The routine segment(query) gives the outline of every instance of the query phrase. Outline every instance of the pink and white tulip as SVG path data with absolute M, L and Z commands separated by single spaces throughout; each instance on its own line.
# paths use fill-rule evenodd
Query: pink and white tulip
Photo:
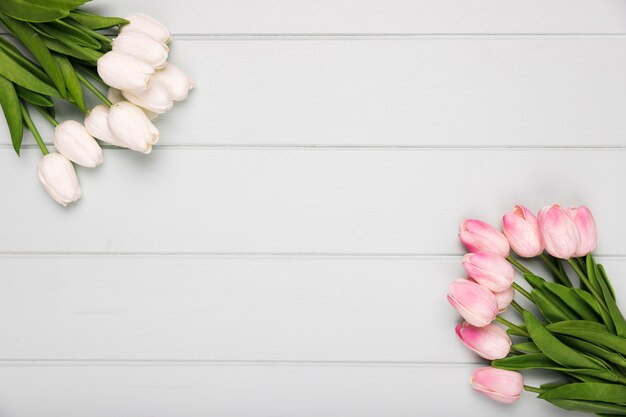
M 511 247 L 519 256 L 529 258 L 537 256 L 543 252 L 544 248 L 537 219 L 533 213 L 524 206 L 516 205 L 514 210 L 504 215 L 502 221 L 502 225 L 503 231 L 508 240 Z
M 461 222 L 461 229 L 459 233 L 459 237 L 461 241 L 470 252 L 487 251 L 495 253 L 505 257 L 509 255 L 509 242 L 503 234 L 492 226 L 485 222 L 474 219 L 468 219 Z
M 483 251 L 466 254 L 463 259 L 463 265 L 470 277 L 474 279 L 479 284 L 493 292 L 501 292 L 511 287 L 515 274 L 514 270 L 510 263 L 503 257 L 494 253 Z
M 468 323 L 478 327 L 486 326 L 494 320 L 498 313 L 498 304 L 495 295 L 489 290 L 475 282 L 465 279 L 458 279 L 449 285 L 448 301 Z
M 484 367 L 475 370 L 472 375 L 471 382 L 473 389 L 487 396 L 500 403 L 510 404 L 516 401 L 520 398 L 524 388 L 523 376 L 519 372 L 499 369 L 491 367 Z
M 570 208 L 570 212 L 580 237 L 580 242 L 575 254 L 576 257 L 582 257 L 592 252 L 596 249 L 598 242 L 598 235 L 596 225 L 590 209 L 584 205 L 577 208 Z
M 557 258 L 564 259 L 568 259 L 575 255 L 580 245 L 580 236 L 575 223 L 571 216 L 569 211 L 558 205 L 546 206 L 539 212 L 538 221 L 545 248 L 548 253 Z
M 466 322 L 456 326 L 456 332 L 458 336 L 465 345 L 483 358 L 490 360 L 502 359 L 508 355 L 512 343 L 510 337 L 504 329 L 492 323 L 482 327 L 476 327 Z

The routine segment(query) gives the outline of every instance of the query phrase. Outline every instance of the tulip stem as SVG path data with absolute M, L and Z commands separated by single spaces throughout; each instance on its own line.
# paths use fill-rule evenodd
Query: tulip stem
M 535 302 L 534 301 L 531 294 L 518 284 L 515 282 L 513 282 L 512 285 L 513 288 L 518 292 L 531 301 Z
M 524 308 L 518 303 L 514 300 L 513 301 L 512 299 L 511 304 L 514 308 L 517 311 L 521 314 L 523 315 Z
M 508 261 L 519 270 L 523 273 L 526 274 L 530 274 L 535 275 L 530 270 L 525 267 L 515 259 L 511 256 L 510 255 L 506 257 L 507 261 Z
M 21 100 L 20 102 L 20 106 L 23 119 L 25 123 L 28 128 L 32 133 L 43 155 L 50 154 L 43 140 L 31 118 L 27 108 Z
M 553 263 L 549 256 L 544 253 L 540 253 L 540 257 L 548 267 L 553 274 L 556 279 L 561 282 L 564 286 L 572 287 L 572 284 L 566 274 Z
M 587 277 L 583 272 L 578 265 L 574 260 L 570 258 L 568 262 L 573 269 L 579 277 L 582 283 L 586 285 L 588 289 L 594 296 L 599 302 L 601 307 L 604 307 L 604 300 L 602 296 L 598 293 L 596 288 L 592 286 Z
M 80 72 L 76 72 L 76 74 L 80 82 L 88 89 L 99 99 L 108 107 L 112 107 L 112 102 L 100 91 L 99 91 L 97 87 L 84 77 Z
M 545 391 L 540 388 L 534 387 L 532 386 L 524 385 L 524 390 L 530 392 L 541 394 Z
M 35 109 L 47 120 L 55 127 L 59 125 L 58 121 L 50 114 L 43 108 L 39 106 L 35 106 Z
M 514 330 L 521 334 L 526 335 L 524 336 L 529 337 L 529 334 L 522 328 L 507 320 L 498 314 L 495 319 L 500 323 L 504 325 L 509 328 Z

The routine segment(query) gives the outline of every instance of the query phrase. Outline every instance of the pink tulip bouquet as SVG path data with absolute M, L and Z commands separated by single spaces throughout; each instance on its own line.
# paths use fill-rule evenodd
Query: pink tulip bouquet
M 512 403 L 518 400 L 524 390 L 537 393 L 538 397 L 564 409 L 593 413 L 603 416 L 626 415 L 626 322 L 616 303 L 616 297 L 604 268 L 595 262 L 593 255 L 598 239 L 596 227 L 591 211 L 585 206 L 567 209 L 555 204 L 542 209 L 537 216 L 521 205 L 502 217 L 502 232 L 481 220 L 464 220 L 458 236 L 469 252 L 462 259 L 468 277 L 454 281 L 449 287 L 448 300 L 465 320 L 455 328 L 460 341 L 477 354 L 491 362 L 491 366 L 479 368 L 473 372 L 471 383 L 474 389 L 501 403 Z M 535 369 L 554 372 L 554 379 L 538 387 L 525 385 L 521 372 Z M 520 258 L 538 258 L 545 266 L 549 279 L 543 277 L 520 262 Z M 501 314 L 510 307 L 518 318 L 506 319 Z M 524 287 L 514 281 L 516 268 L 525 282 Z M 515 300 L 517 295 L 526 300 L 519 303 Z
M 103 162 L 102 143 L 148 154 L 159 138 L 159 132 L 153 123 L 156 118 L 172 109 L 174 101 L 185 100 L 194 83 L 187 75 L 168 61 L 170 32 L 163 24 L 145 14 L 137 13 L 122 18 L 100 16 L 79 8 L 89 0 L 0 0 L 0 24 L 12 37 L 0 35 L 0 101 L 14 149 L 19 157 L 25 130 L 29 130 L 43 155 L 38 166 L 38 176 L 44 187 L 55 201 L 64 206 L 79 199 L 82 193 L 74 166 L 94 168 Z M 50 151 L 31 116 L 36 111 L 54 127 L 54 152 Z M 73 120 L 59 120 L 55 108 L 60 101 L 67 101 L 84 115 L 83 123 Z M 88 106 L 89 98 L 97 100 L 98 106 Z

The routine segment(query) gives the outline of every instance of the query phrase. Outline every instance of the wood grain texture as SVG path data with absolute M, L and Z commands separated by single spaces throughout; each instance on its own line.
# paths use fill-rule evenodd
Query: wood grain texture
M 623 150 L 388 150 L 318 149 L 156 149 L 150 157 L 118 149 L 106 151 L 104 164 L 96 170 L 81 169 L 80 176 L 85 198 L 68 209 L 57 206 L 43 190 L 35 178 L 38 150 L 27 150 L 19 161 L 9 149 L 0 150 L 0 165 L 13 175 L 0 177 L 0 195 L 11 196 L 0 205 L 0 252 L 15 252 L 262 253 L 461 254 L 462 249 L 455 236 L 461 218 L 478 216 L 497 225 L 502 214 L 519 202 L 535 209 L 555 201 L 568 205 L 589 204 L 599 220 L 602 240 L 599 252 L 606 254 L 626 254 L 624 231 L 618 220 L 622 215 L 622 199 L 616 188 L 618 179 L 626 176 L 625 154 Z
M 114 0 L 106 2 L 96 2 L 88 5 L 87 9 L 124 16 L 130 12 L 139 11 L 148 13 L 162 20 L 176 33 L 251 34 L 274 34 L 281 33 L 304 34 L 339 34 L 372 33 L 378 34 L 469 33 L 624 33 L 626 26 L 626 5 L 619 0 L 474 0 L 470 2 L 461 0 L 265 0 L 226 1 L 222 0 L 185 0 L 175 12 L 170 2 L 143 0 Z
M 460 257 L 373 257 L 290 257 L 122 256 L 6 256 L 0 256 L 0 316 L 4 317 L 0 327 L 0 361 L 32 360 L 91 361 L 239 361 L 331 363 L 337 362 L 421 364 L 430 363 L 484 363 L 462 345 L 453 331 L 459 317 L 445 299 L 448 283 L 463 275 Z M 601 259 L 613 281 L 617 294 L 626 294 L 626 282 L 618 278 L 626 274 L 626 258 Z M 519 317 L 512 313 L 511 319 L 519 323 Z
M 523 400 L 513 406 L 499 405 L 471 391 L 468 381 L 473 367 L 433 366 L 420 367 L 298 366 L 168 366 L 137 365 L 129 367 L 101 366 L 52 367 L 35 365 L 22 367 L 2 367 L 0 379 L 0 402 L 5 415 L 25 417 L 39 417 L 43 415 L 54 417 L 134 417 L 138 416 L 167 417 L 182 415 L 190 417 L 246 417 L 252 414 L 259 417 L 293 416 L 306 417 L 375 417 L 427 415 L 437 417 L 464 414 L 469 406 L 485 417 L 542 415 L 580 417 L 584 414 L 563 412 L 535 398 L 533 394 L 525 394 Z

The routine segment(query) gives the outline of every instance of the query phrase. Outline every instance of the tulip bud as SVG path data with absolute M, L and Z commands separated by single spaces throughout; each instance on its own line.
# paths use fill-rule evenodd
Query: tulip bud
M 122 91 L 114 88 L 109 88 L 108 93 L 108 99 L 111 103 L 115 104 L 122 101 L 127 101 L 123 95 Z M 144 108 L 141 108 L 146 115 L 152 121 L 158 118 L 159 114 L 150 111 Z
M 505 311 L 507 307 L 511 304 L 514 298 L 515 290 L 510 286 L 507 290 L 495 293 L 494 294 L 496 298 L 497 303 L 499 312 Z
M 88 132 L 85 126 L 73 120 L 69 120 L 60 124 L 55 128 L 54 139 L 54 146 L 58 152 L 71 161 L 79 165 L 92 168 L 103 162 L 102 150 L 94 138 Z
M 181 101 L 186 99 L 190 90 L 194 87 L 194 81 L 185 73 L 170 63 L 168 63 L 164 68 L 157 71 L 151 78 L 151 83 L 159 83 L 164 87 L 174 101 Z
M 489 397 L 498 402 L 508 404 L 515 402 L 520 398 L 524 388 L 523 381 L 523 377 L 519 372 L 499 369 L 491 367 L 484 367 L 475 370 L 472 375 L 471 382 L 473 389 Z
M 492 322 L 498 313 L 498 307 L 495 295 L 491 291 L 476 283 L 466 279 L 458 279 L 449 285 L 448 301 L 468 323 L 478 327 L 483 327 Z
M 127 31 L 139 31 L 144 33 L 160 43 L 168 43 L 171 39 L 171 34 L 167 28 L 161 23 L 152 17 L 139 13 L 128 15 L 125 19 L 131 22 L 125 25 L 120 28 L 120 33 L 123 33 Z
M 143 111 L 138 107 L 128 102 L 120 102 L 115 104 L 110 108 L 107 123 L 110 130 L 116 138 L 122 142 L 126 147 L 146 154 L 151 152 L 153 143 L 154 144 L 159 140 L 159 134 L 158 130 L 150 121 Z
M 173 101 L 166 90 L 162 85 L 151 80 L 150 85 L 146 90 L 137 92 L 123 91 L 123 97 L 132 103 L 155 114 L 162 114 L 171 110 L 173 106 Z
M 492 226 L 482 221 L 473 219 L 462 221 L 459 237 L 462 242 L 470 252 L 487 251 L 498 254 L 505 257 L 509 255 L 509 244 L 505 236 Z
M 150 77 L 155 71 L 153 67 L 140 59 L 122 52 L 114 51 L 110 51 L 102 56 L 97 63 L 98 74 L 107 85 L 121 90 L 136 91 L 141 91 L 147 89 Z
M 580 237 L 580 243 L 575 254 L 576 257 L 582 257 L 592 252 L 596 249 L 598 241 L 598 235 L 596 225 L 592 214 L 589 208 L 585 206 L 581 206 L 578 208 L 570 208 L 570 212 Z
M 511 247 L 519 256 L 529 258 L 540 255 L 544 249 L 537 219 L 533 213 L 522 205 L 516 205 L 514 210 L 504 215 L 502 221 L 502 225 L 503 231 L 508 240 Z
M 102 141 L 116 146 L 125 147 L 125 143 L 116 138 L 114 134 L 110 130 L 108 126 L 108 121 L 109 109 L 102 105 L 96 105 L 87 115 L 84 122 L 86 128 L 90 135 Z
M 169 49 L 166 45 L 155 40 L 151 37 L 144 33 L 136 30 L 125 30 L 118 35 L 112 42 L 112 50 L 130 55 L 139 59 L 145 62 L 154 68 L 161 68 L 165 66 L 168 57 Z
M 515 273 L 513 268 L 509 262 L 503 257 L 499 255 L 489 252 L 482 251 L 475 253 L 469 253 L 464 256 L 463 261 L 463 265 L 469 275 L 479 284 L 493 292 L 501 292 L 511 287 Z
M 65 206 L 69 203 L 76 201 L 81 197 L 81 191 L 74 167 L 70 161 L 59 153 L 51 153 L 44 156 L 40 161 L 38 167 L 38 176 L 47 191 L 57 203 Z
M 483 358 L 490 360 L 502 359 L 508 355 L 512 343 L 510 337 L 504 329 L 492 323 L 482 327 L 475 327 L 466 322 L 456 326 L 456 333 L 464 344 Z
M 556 258 L 564 259 L 568 259 L 575 255 L 580 243 L 580 237 L 576 226 L 568 211 L 558 205 L 546 206 L 539 212 L 538 219 L 540 230 L 546 251 Z

